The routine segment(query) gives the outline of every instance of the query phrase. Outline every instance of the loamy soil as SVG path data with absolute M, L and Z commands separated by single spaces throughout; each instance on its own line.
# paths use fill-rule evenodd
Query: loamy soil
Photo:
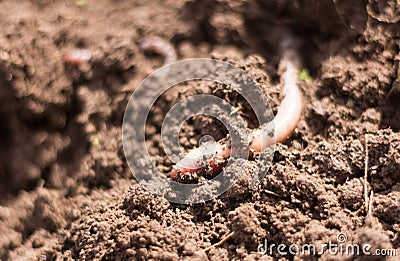
M 261 0 L 175 0 L 157 1 L 135 0 L 65 1 L 43 0 L 20 1 L 2 0 L 0 4 L 0 191 L 0 260 L 34 259 L 90 259 L 176 260 L 181 259 L 210 260 L 298 258 L 292 255 L 282 256 L 277 251 L 263 256 L 257 253 L 257 247 L 266 240 L 271 244 L 315 244 L 320 247 L 330 241 L 337 242 L 338 233 L 346 233 L 348 243 L 371 244 L 373 249 L 397 249 L 400 256 L 400 54 L 400 9 L 398 0 L 379 1 L 363 0 L 355 6 L 351 1 Z M 162 65 L 162 57 L 154 53 L 144 53 L 137 47 L 140 40 L 149 36 L 159 36 L 170 41 L 176 49 L 179 58 L 212 57 L 228 61 L 250 73 L 268 96 L 275 113 L 279 102 L 279 78 L 277 74 L 279 36 L 283 31 L 291 33 L 301 40 L 304 65 L 310 73 L 301 84 L 305 102 L 305 109 L 300 124 L 291 139 L 277 147 L 271 167 L 262 182 L 253 189 L 250 185 L 251 179 L 259 170 L 254 162 L 245 169 L 245 173 L 229 191 L 210 202 L 188 206 L 173 204 L 152 195 L 136 183 L 124 159 L 121 137 L 121 125 L 125 107 L 132 92 L 148 73 Z M 162 150 L 159 133 L 163 116 L 178 98 L 206 92 L 225 98 L 239 108 L 239 112 L 251 127 L 255 119 L 240 97 L 215 83 L 183 83 L 179 90 L 165 93 L 155 105 L 147 126 L 148 147 L 162 171 L 168 172 L 171 166 Z M 195 147 L 201 135 L 212 133 L 217 140 L 226 136 L 226 130 L 218 121 L 205 117 L 195 117 L 184 125 L 180 134 L 180 143 L 187 148 Z M 79 66 L 65 65 L 62 55 L 75 48 L 86 48 L 92 53 L 90 61 Z M 326 251 L 320 255 L 304 255 L 308 259 L 343 259 Z M 230 171 L 241 169 L 245 162 L 237 160 Z M 369 259 L 385 259 L 376 256 Z

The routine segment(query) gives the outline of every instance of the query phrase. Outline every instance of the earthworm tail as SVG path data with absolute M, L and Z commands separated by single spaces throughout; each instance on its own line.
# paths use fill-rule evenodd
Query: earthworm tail
M 255 151 L 259 152 L 268 147 L 274 143 L 280 143 L 285 141 L 294 131 L 300 119 L 303 107 L 303 100 L 301 92 L 298 86 L 298 76 L 300 72 L 301 65 L 301 61 L 298 53 L 296 40 L 290 36 L 287 36 L 281 41 L 280 48 L 282 58 L 279 64 L 278 71 L 281 76 L 280 81 L 282 88 L 281 94 L 283 97 L 277 113 L 274 119 L 275 129 L 274 137 L 269 136 L 269 132 L 265 125 L 253 132 L 250 148 Z

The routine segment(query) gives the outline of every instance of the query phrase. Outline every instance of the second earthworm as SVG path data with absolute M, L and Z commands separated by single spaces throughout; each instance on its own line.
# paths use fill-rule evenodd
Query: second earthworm
M 139 48 L 144 51 L 150 51 L 155 52 L 163 56 L 164 60 L 163 64 L 164 66 L 168 64 L 172 63 L 176 61 L 177 57 L 175 49 L 171 44 L 170 42 L 159 37 L 148 37 L 150 38 L 145 38 L 140 41 L 139 44 Z

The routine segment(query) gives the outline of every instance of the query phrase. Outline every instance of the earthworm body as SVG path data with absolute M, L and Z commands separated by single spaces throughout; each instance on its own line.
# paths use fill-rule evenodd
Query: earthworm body
M 249 157 L 253 157 L 253 153 L 259 153 L 276 142 L 280 143 L 285 141 L 293 132 L 297 126 L 302 112 L 302 95 L 298 85 L 298 75 L 300 71 L 300 59 L 295 47 L 294 39 L 287 37 L 281 42 L 280 47 L 282 55 L 278 70 L 281 77 L 280 83 L 282 87 L 282 100 L 277 113 L 273 120 L 275 127 L 273 136 L 270 136 L 270 130 L 267 124 L 251 131 L 249 138 L 250 150 Z M 199 174 L 214 175 L 221 171 L 223 167 L 227 164 L 231 151 L 230 146 L 221 141 L 214 144 L 204 144 L 197 148 L 190 150 L 185 157 L 173 166 L 170 176 L 172 180 L 185 180 L 187 175 L 191 176 L 195 173 Z M 171 50 L 169 46 L 163 50 L 159 53 L 170 53 Z M 156 49 L 162 49 L 163 45 L 159 45 Z M 165 59 L 170 61 L 170 57 Z

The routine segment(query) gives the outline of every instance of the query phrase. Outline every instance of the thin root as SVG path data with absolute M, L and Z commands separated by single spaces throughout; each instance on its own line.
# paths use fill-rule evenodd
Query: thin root
M 368 206 L 367 215 L 366 215 L 367 217 L 372 215 L 373 209 L 372 210 L 373 195 L 374 195 L 373 191 L 371 191 L 369 199 L 369 204 Z
M 218 242 L 204 249 L 205 253 L 206 252 L 210 250 L 215 247 L 221 246 L 223 244 L 228 240 L 234 235 L 234 232 L 232 232 L 230 233 L 223 238 Z
M 365 138 L 365 156 L 364 169 L 365 167 L 364 176 L 364 194 L 365 208 L 368 212 L 369 211 L 369 207 L 368 190 L 367 185 L 368 171 L 369 153 L 368 140 L 368 136 L 366 133 Z

